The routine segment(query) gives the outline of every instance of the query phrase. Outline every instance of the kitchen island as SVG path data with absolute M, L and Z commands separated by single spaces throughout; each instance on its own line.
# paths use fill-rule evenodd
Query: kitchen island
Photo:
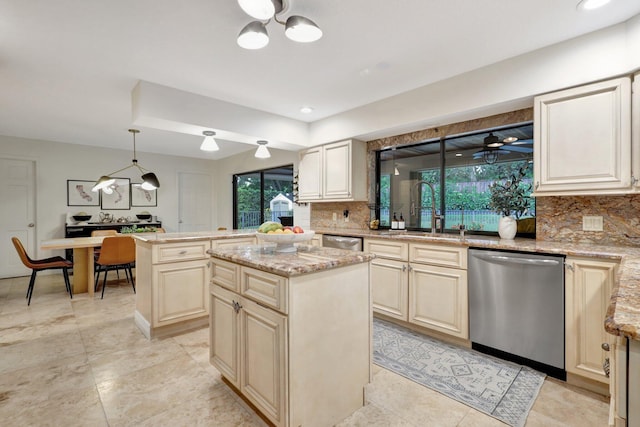
M 262 246 L 209 250 L 212 259 L 212 276 L 210 288 L 210 360 L 230 386 L 275 426 L 323 426 L 334 425 L 364 405 L 364 386 L 370 382 L 372 349 L 372 317 L 369 281 L 369 261 L 374 257 L 370 254 L 302 245 L 293 253 L 276 253 L 272 247 Z

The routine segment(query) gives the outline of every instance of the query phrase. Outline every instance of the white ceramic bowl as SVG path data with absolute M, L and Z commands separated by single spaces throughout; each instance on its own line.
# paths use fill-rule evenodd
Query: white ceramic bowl
M 293 244 L 311 240 L 315 233 L 314 231 L 305 231 L 304 233 L 280 234 L 282 233 L 274 234 L 269 234 L 257 232 L 256 235 L 258 239 L 264 242 L 276 243 L 276 252 L 295 252 L 296 250 Z

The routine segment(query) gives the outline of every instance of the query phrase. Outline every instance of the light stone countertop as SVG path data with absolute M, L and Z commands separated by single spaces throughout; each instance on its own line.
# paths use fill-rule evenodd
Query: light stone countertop
M 316 233 L 368 238 L 387 239 L 409 242 L 450 244 L 471 247 L 504 250 L 514 250 L 526 252 L 560 254 L 570 256 L 590 257 L 616 261 L 620 262 L 607 313 L 604 323 L 606 331 L 612 334 L 640 341 L 640 248 L 625 246 L 609 246 L 541 241 L 530 239 L 501 240 L 497 237 L 468 235 L 463 240 L 456 234 L 434 234 L 422 232 L 364 230 L 360 229 L 317 229 Z M 240 251 L 216 250 L 210 253 L 221 258 L 258 268 L 288 277 L 359 262 L 368 262 L 369 258 L 360 252 L 352 252 L 335 249 L 309 247 L 305 251 L 306 245 L 299 245 L 301 249 L 298 254 L 274 253 L 261 253 L 256 249 L 253 253 Z M 186 233 L 147 233 L 132 235 L 137 239 L 151 244 L 174 243 L 186 241 L 225 239 L 255 236 L 255 230 L 227 230 Z
M 324 248 L 307 245 L 298 245 L 296 252 L 275 252 L 275 245 L 248 245 L 232 248 L 212 249 L 207 252 L 214 257 L 286 277 L 291 277 L 354 264 L 369 262 L 375 255 L 363 252 L 329 248 Z

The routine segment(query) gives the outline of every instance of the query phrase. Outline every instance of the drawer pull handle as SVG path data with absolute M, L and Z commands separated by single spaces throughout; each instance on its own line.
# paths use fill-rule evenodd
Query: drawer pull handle
M 179 255 L 183 255 L 187 254 L 187 250 L 183 250 L 179 252 Z
M 603 365 L 603 369 L 606 377 L 609 378 L 610 376 L 610 359 L 607 357 L 604 362 Z
M 232 300 L 233 305 L 232 303 L 233 308 L 236 313 L 240 313 L 239 312 L 242 307 L 242 305 L 237 302 Z

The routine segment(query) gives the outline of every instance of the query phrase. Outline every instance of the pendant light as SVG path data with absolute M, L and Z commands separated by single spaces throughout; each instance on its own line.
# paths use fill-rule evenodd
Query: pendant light
M 392 149 L 393 160 L 394 170 L 394 175 L 399 177 L 400 173 L 397 167 L 395 160 L 395 154 L 396 148 L 395 145 Z
M 219 147 L 214 139 L 215 133 L 214 131 L 203 131 L 203 134 L 205 137 L 200 147 L 200 150 L 208 152 L 212 152 L 220 150 L 219 149 Z
M 258 147 L 254 155 L 257 158 L 263 159 L 267 158 L 271 158 L 270 153 L 267 147 L 268 141 L 263 140 L 259 140 L 257 141 Z
M 305 17 L 296 15 L 292 15 L 285 21 L 279 20 L 277 16 L 284 10 L 284 0 L 237 0 L 243 11 L 254 18 L 259 19 L 259 21 L 253 21 L 246 25 L 240 32 L 237 38 L 238 45 L 244 48 L 253 50 L 263 48 L 269 43 L 269 39 L 266 26 L 272 20 L 284 26 L 286 37 L 296 42 L 307 43 L 315 41 L 321 38 L 323 34 L 321 29 L 311 20 Z
M 137 168 L 142 174 L 141 178 L 143 182 L 140 187 L 146 190 L 154 190 L 160 187 L 159 180 L 155 174 L 143 168 L 137 163 L 136 154 L 135 135 L 141 131 L 134 129 L 127 130 L 133 135 L 133 155 L 132 164 L 106 175 L 101 176 L 91 190 L 94 192 L 101 190 L 110 195 L 111 187 L 117 179 L 112 177 L 113 175 L 133 167 Z

